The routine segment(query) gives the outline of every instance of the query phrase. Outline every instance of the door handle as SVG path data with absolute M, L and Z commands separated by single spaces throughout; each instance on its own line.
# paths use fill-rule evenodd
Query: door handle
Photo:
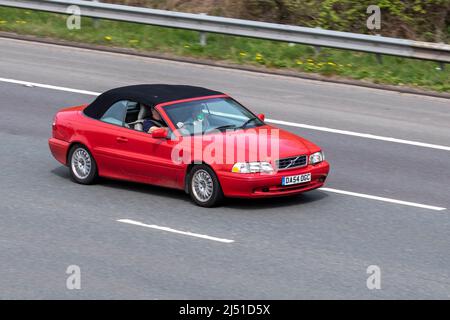
M 124 143 L 128 142 L 128 139 L 124 137 L 118 137 L 116 138 L 117 142 L 122 143 Z

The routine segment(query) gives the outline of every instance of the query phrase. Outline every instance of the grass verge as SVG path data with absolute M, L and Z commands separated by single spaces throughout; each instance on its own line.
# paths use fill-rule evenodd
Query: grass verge
M 0 7 L 0 30 L 14 33 L 48 37 L 79 42 L 129 48 L 147 52 L 162 52 L 178 56 L 207 59 L 245 65 L 262 66 L 269 68 L 296 70 L 300 72 L 316 73 L 331 77 L 335 76 L 368 81 L 382 84 L 401 85 L 432 90 L 440 92 L 450 92 L 450 66 L 442 70 L 437 63 L 389 56 L 383 56 L 383 63 L 379 64 L 374 54 L 354 52 L 343 50 L 323 48 L 318 53 L 310 46 L 224 35 L 208 34 L 206 47 L 200 46 L 198 32 L 114 21 L 96 20 L 82 17 L 80 30 L 68 30 L 66 26 L 67 16 L 37 11 Z

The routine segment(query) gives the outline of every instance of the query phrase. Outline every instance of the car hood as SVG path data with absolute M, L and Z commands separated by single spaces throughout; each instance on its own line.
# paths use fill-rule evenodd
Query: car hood
M 201 142 L 193 143 L 192 147 L 197 150 L 201 145 L 203 157 L 211 155 L 217 160 L 222 159 L 223 163 L 247 161 L 267 161 L 272 162 L 278 159 L 302 155 L 308 155 L 315 152 L 320 151 L 319 147 L 306 139 L 285 130 L 269 125 L 265 125 L 259 127 L 242 130 L 229 130 L 225 132 L 207 134 L 203 136 L 194 136 L 193 141 L 200 138 Z M 234 156 L 232 159 L 227 156 L 228 150 L 233 150 Z M 218 150 L 222 145 L 222 156 Z M 209 164 L 208 159 L 202 159 Z M 231 142 L 232 148 L 229 147 Z

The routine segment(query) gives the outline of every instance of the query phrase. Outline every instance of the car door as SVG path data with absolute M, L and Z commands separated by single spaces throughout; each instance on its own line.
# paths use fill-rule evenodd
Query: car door
M 137 131 L 126 126 L 125 118 L 128 122 L 130 112 L 134 112 L 138 102 L 124 100 L 114 103 L 96 123 L 95 129 L 90 134 L 90 139 L 94 146 L 93 150 L 94 156 L 98 164 L 100 175 L 115 178 L 160 185 L 170 187 L 182 187 L 183 182 L 179 178 L 182 174 L 183 167 L 174 163 L 171 158 L 172 148 L 177 142 L 167 139 L 155 139 L 148 133 Z
M 182 188 L 184 181 L 180 181 L 183 170 L 183 166 L 172 161 L 172 149 L 178 142 L 163 138 L 159 139 L 155 139 L 148 133 L 142 132 L 127 128 L 122 128 L 117 144 L 118 152 L 123 159 L 124 164 L 121 170 L 128 175 L 132 180 L 145 183 L 149 183 L 169 187 Z

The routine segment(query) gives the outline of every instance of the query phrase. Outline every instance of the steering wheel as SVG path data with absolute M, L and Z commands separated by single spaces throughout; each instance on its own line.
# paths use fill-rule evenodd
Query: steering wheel
M 207 128 L 209 128 L 210 124 L 206 116 L 204 119 L 200 121 L 200 120 L 185 122 L 184 122 L 182 127 L 178 129 L 186 128 L 184 127 L 190 126 L 194 127 L 196 124 L 197 123 L 201 123 L 202 130 L 203 132 L 206 131 Z

